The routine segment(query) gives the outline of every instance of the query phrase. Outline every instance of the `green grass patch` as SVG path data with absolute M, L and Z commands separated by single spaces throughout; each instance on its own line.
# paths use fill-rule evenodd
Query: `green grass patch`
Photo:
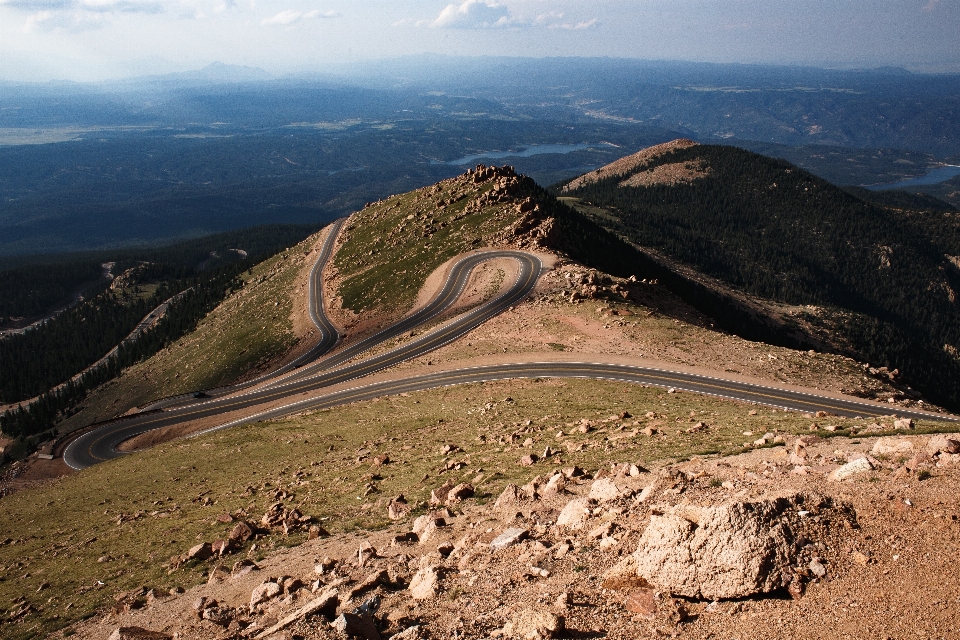
M 468 212 L 468 204 L 481 194 L 491 191 L 493 183 L 488 181 L 478 185 L 461 177 L 440 182 L 436 185 L 393 197 L 353 214 L 341 233 L 344 240 L 333 262 L 343 279 L 340 289 L 343 307 L 357 313 L 376 308 L 404 311 L 410 308 L 429 274 L 452 257 L 487 244 L 490 237 L 515 221 L 519 215 L 511 205 L 499 204 Z

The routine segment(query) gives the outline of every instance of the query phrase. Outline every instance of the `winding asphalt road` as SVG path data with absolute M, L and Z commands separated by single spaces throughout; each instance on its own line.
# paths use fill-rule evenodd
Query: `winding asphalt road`
M 340 230 L 346 219 L 341 217 L 327 226 L 328 232 L 310 274 L 308 282 L 308 295 L 309 299 L 308 310 L 311 320 L 319 332 L 318 342 L 308 351 L 289 363 L 260 377 L 234 385 L 205 390 L 204 395 L 208 398 L 222 397 L 260 384 L 269 379 L 280 377 L 321 357 L 332 349 L 339 341 L 341 336 L 324 312 L 322 271 L 331 254 Z M 197 403 L 197 400 L 192 392 L 162 399 L 143 407 L 144 412 Z
M 148 431 L 251 408 L 358 378 L 430 352 L 456 339 L 525 298 L 534 287 L 541 274 L 543 267 L 539 259 L 531 254 L 517 251 L 489 251 L 468 256 L 455 263 L 439 293 L 422 309 L 379 333 L 329 358 L 301 368 L 288 376 L 242 393 L 131 417 L 105 424 L 83 434 L 69 444 L 63 454 L 64 461 L 73 469 L 82 469 L 125 454 L 115 449 L 121 442 Z M 501 294 L 417 339 L 365 360 L 345 366 L 338 366 L 365 350 L 374 347 L 428 322 L 454 305 L 461 295 L 474 268 L 486 260 L 509 258 L 517 260 L 520 266 L 515 282 Z
M 255 381 L 262 385 L 239 394 L 253 384 L 217 390 L 231 394 L 179 407 L 133 416 L 97 427 L 68 444 L 63 460 L 74 469 L 82 469 L 126 454 L 116 450 L 120 443 L 148 431 L 240 411 L 251 411 L 242 417 L 199 433 L 204 433 L 241 424 L 271 419 L 305 410 L 335 406 L 382 396 L 466 383 L 517 378 L 569 377 L 612 380 L 693 392 L 805 412 L 824 410 L 849 417 L 889 414 L 890 409 L 883 405 L 657 368 L 608 363 L 568 362 L 510 363 L 450 370 L 364 385 L 322 394 L 322 389 L 355 380 L 432 351 L 460 337 L 524 299 L 532 291 L 544 268 L 538 257 L 519 251 L 488 251 L 469 255 L 454 263 L 440 292 L 423 308 L 382 331 L 327 358 L 316 360 L 336 344 L 339 336 L 323 312 L 322 271 L 339 228 L 331 229 L 312 274 L 310 313 L 321 332 L 321 342 L 307 354 L 283 368 Z M 459 316 L 424 335 L 378 355 L 350 364 L 344 364 L 369 350 L 429 322 L 452 307 L 460 297 L 474 268 L 485 261 L 500 258 L 514 259 L 520 264 L 516 281 L 500 295 Z M 960 418 L 896 408 L 898 416 L 960 422 Z M 282 404 L 283 400 L 311 393 L 306 399 Z

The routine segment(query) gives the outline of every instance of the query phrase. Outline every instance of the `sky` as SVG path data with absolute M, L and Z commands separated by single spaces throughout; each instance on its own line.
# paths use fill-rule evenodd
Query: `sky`
M 258 67 L 276 75 L 323 71 L 324 65 L 428 53 L 464 56 L 604 56 L 643 59 L 852 67 L 898 66 L 921 72 L 960 72 L 960 0 L 454 0 L 178 0 L 0 0 L 0 79 L 38 81 L 61 79 L 87 81 L 198 69 L 212 62 Z

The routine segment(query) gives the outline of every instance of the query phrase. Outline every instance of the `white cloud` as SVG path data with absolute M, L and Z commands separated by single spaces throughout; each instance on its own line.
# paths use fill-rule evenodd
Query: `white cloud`
M 269 18 L 262 20 L 261 24 L 267 26 L 288 26 L 303 20 L 320 19 L 328 19 L 341 17 L 341 13 L 334 11 L 321 12 L 320 10 L 314 10 L 307 12 L 302 12 L 295 10 L 285 10 Z
M 444 8 L 436 19 L 426 23 L 431 26 L 441 28 L 475 29 L 482 28 L 492 28 L 512 26 L 518 23 L 505 5 L 485 0 L 466 0 L 461 5 L 451 4 Z
M 588 29 L 598 25 L 600 21 L 596 18 L 588 20 L 573 20 L 565 19 L 565 14 L 554 12 L 539 15 L 532 19 L 512 13 L 507 5 L 491 0 L 465 0 L 461 5 L 450 4 L 433 20 L 423 20 L 419 21 L 403 20 L 395 22 L 393 26 L 404 26 L 412 23 L 418 26 L 428 26 L 438 28 L 463 29 L 518 28 L 526 28 L 535 27 L 551 29 L 578 30 Z

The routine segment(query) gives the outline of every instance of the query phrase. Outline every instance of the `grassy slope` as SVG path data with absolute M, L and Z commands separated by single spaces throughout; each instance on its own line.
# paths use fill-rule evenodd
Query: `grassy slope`
M 314 235 L 299 244 L 253 267 L 250 273 L 243 274 L 245 286 L 222 303 L 199 324 L 196 330 L 167 347 L 149 359 L 128 369 L 118 378 L 104 385 L 81 404 L 80 411 L 63 423 L 61 431 L 70 430 L 123 413 L 132 408 L 167 396 L 219 386 L 236 380 L 250 370 L 279 356 L 294 344 L 291 316 L 294 295 L 306 296 L 306 291 L 293 291 L 295 278 L 306 264 L 305 256 L 318 237 Z
M 24 491 L 4 498 L 0 537 L 15 542 L 0 546 L 0 610 L 14 611 L 21 604 L 10 601 L 21 595 L 38 611 L 3 629 L 4 638 L 36 637 L 88 615 L 111 602 L 114 594 L 143 585 L 158 589 L 198 584 L 213 563 L 190 565 L 169 575 L 166 561 L 197 543 L 223 537 L 232 526 L 215 521 L 225 511 L 258 520 L 281 488 L 294 495 L 286 500 L 322 522 L 333 533 L 386 523 L 382 498 L 402 493 L 412 502 L 428 499 L 430 489 L 449 478 L 471 480 L 479 487 L 478 500 L 489 500 L 508 482 L 528 477 L 532 471 L 516 463 L 523 454 L 542 451 L 546 445 L 565 451 L 565 441 L 584 445 L 582 452 L 563 453 L 562 465 L 578 464 L 589 469 L 627 461 L 650 465 L 695 454 L 739 449 L 746 438 L 741 431 L 805 432 L 810 421 L 797 414 L 762 410 L 749 416 L 750 405 L 683 393 L 673 394 L 634 385 L 584 380 L 525 380 L 438 389 L 251 425 L 167 445 L 109 462 L 41 489 Z M 278 546 L 298 544 L 303 537 L 274 535 L 258 541 L 258 555 Z M 359 450 L 365 448 L 370 456 L 386 452 L 393 462 L 380 469 L 372 468 L 368 458 L 358 462 Z M 656 411 L 657 418 L 603 421 L 625 410 L 637 416 Z M 582 419 L 593 420 L 596 429 L 587 434 L 576 433 L 571 425 Z M 712 426 L 708 433 L 679 433 L 701 419 Z M 662 429 L 666 435 L 650 437 L 632 434 L 648 424 Z M 374 494 L 362 497 L 371 472 L 379 473 Z M 467 463 L 460 471 L 441 472 L 447 460 Z M 445 457 L 439 449 L 448 442 L 464 450 Z M 561 464 L 555 457 L 534 469 L 543 472 Z M 227 566 L 244 555 L 243 551 L 225 560 Z M 521 447 L 527 437 L 534 445 Z
M 385 310 L 406 311 L 412 304 L 429 274 L 453 256 L 488 244 L 488 239 L 520 217 L 510 204 L 491 204 L 469 213 L 465 211 L 469 203 L 477 197 L 493 190 L 492 179 L 476 185 L 471 179 L 460 176 L 408 193 L 391 197 L 353 214 L 342 232 L 343 243 L 337 252 L 334 263 L 342 282 L 339 290 L 344 308 L 359 313 L 376 307 Z

